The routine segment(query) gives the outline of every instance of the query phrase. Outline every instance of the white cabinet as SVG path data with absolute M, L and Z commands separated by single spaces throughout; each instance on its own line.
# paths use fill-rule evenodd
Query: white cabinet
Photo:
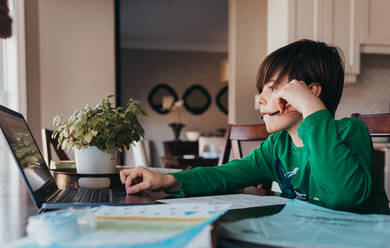
M 267 51 L 269 53 L 280 47 L 297 40 L 305 38 L 327 42 L 338 47 L 343 51 L 345 66 L 345 82 L 356 82 L 356 77 L 360 72 L 360 65 L 359 28 L 357 24 L 359 24 L 358 16 L 360 5 L 358 0 L 268 0 L 267 13 L 267 29 L 268 40 Z
M 361 13 L 360 17 L 361 21 L 361 51 L 364 53 L 373 53 L 390 54 L 390 29 L 388 25 L 390 24 L 390 1 L 386 0 L 360 0 L 360 5 Z

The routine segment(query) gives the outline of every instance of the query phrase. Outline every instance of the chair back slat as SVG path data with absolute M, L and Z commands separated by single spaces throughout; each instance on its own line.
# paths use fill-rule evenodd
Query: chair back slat
M 266 139 L 270 135 L 266 130 L 265 124 L 249 125 L 233 125 L 231 124 L 227 126 L 225 135 L 225 139 L 224 146 L 221 153 L 219 160 L 218 165 L 221 165 L 228 162 L 230 157 L 230 152 L 234 153 L 233 154 L 233 158 L 242 158 L 243 156 L 241 145 L 241 141 L 261 141 Z
M 231 140 L 232 146 L 232 148 L 233 158 L 238 159 L 243 157 L 240 143 L 238 140 Z
M 351 117 L 357 118 L 364 122 L 369 130 L 370 136 L 374 138 L 377 137 L 390 137 L 390 113 L 374 114 L 363 114 L 355 113 L 351 115 Z M 383 156 L 378 156 L 378 151 L 374 151 L 374 163 L 378 164 L 382 164 L 383 166 L 379 166 L 382 168 L 380 173 L 381 173 L 380 179 L 379 181 L 382 188 L 385 190 L 390 200 L 389 193 L 389 178 L 387 178 L 387 174 L 385 171 L 386 166 L 389 166 L 388 161 L 380 159 Z M 374 142 L 371 143 L 372 149 L 374 149 Z
M 68 156 L 62 149 L 58 148 L 58 140 L 52 138 L 53 130 L 51 130 L 43 128 L 42 131 L 43 151 L 44 159 L 48 167 L 49 165 L 50 167 L 50 162 L 52 159 L 51 149 L 50 146 L 52 146 L 55 152 L 60 160 L 69 160 Z
M 357 118 L 361 120 L 367 125 L 369 132 L 372 137 L 390 137 L 390 113 L 376 114 L 364 114 L 355 113 L 351 116 Z
M 264 140 L 265 139 L 269 136 L 269 134 L 266 130 L 266 128 L 264 124 L 259 124 L 261 125 L 232 125 L 231 129 L 230 138 L 231 140 L 248 141 Z
M 265 124 L 249 125 L 231 125 L 231 124 L 227 126 L 225 135 L 225 139 L 221 154 L 219 158 L 218 165 L 224 164 L 228 162 L 230 157 L 230 153 L 232 152 L 232 157 L 236 159 L 242 158 L 243 154 L 241 146 L 241 141 L 261 141 L 266 139 L 270 135 L 266 130 Z M 270 190 L 273 182 L 264 182 L 260 187 L 265 190 Z

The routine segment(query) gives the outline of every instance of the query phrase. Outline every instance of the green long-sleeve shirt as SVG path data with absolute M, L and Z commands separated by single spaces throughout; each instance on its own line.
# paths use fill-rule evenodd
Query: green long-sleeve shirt
M 363 213 L 381 213 L 388 214 L 389 210 L 387 199 L 384 189 L 380 187 L 380 170 L 373 162 L 373 157 L 371 141 L 367 128 L 362 121 L 352 118 L 346 118 L 335 121 L 327 110 L 322 110 L 312 114 L 303 120 L 298 129 L 298 134 L 303 142 L 303 147 L 295 147 L 291 138 L 285 130 L 271 135 L 247 156 L 241 159 L 233 160 L 223 165 L 214 167 L 200 167 L 190 170 L 171 174 L 180 182 L 180 193 L 170 195 L 178 197 L 224 193 L 230 192 L 236 189 L 259 184 L 272 180 L 278 182 L 284 194 L 288 196 L 309 200 L 319 205 L 334 209 Z

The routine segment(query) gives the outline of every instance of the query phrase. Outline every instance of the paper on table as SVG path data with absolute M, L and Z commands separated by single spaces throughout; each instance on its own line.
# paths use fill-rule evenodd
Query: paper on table
M 210 196 L 194 197 L 180 198 L 157 200 L 161 202 L 169 204 L 178 203 L 197 203 L 220 204 L 231 204 L 230 209 L 240 209 L 245 208 L 266 206 L 275 205 L 284 205 L 289 199 L 284 198 L 275 196 L 259 196 L 247 194 L 228 194 L 226 195 L 218 195 Z
M 50 169 L 75 169 L 76 167 L 76 162 L 73 160 L 63 160 L 57 161 L 51 160 L 50 163 Z
M 241 240 L 253 243 L 287 247 L 358 247 L 362 248 L 368 247 L 372 248 L 379 247 L 390 247 L 390 216 L 370 214 L 364 215 L 332 210 L 295 199 L 288 202 L 280 213 L 270 216 L 246 219 L 235 222 L 227 223 L 221 223 L 217 228 L 217 233 L 225 237 Z
M 103 248 L 114 247 L 138 247 L 149 248 L 160 247 L 172 248 L 185 246 L 214 221 L 228 210 L 231 205 L 219 205 L 201 204 L 173 204 L 172 205 L 162 204 L 138 206 L 125 206 L 117 207 L 103 206 L 92 209 L 93 214 L 96 222 L 96 229 L 92 230 L 87 230 L 78 237 L 68 240 L 53 244 L 51 247 L 98 247 Z M 27 246 L 25 239 L 12 244 L 15 247 L 30 247 L 34 242 L 33 237 L 28 237 Z M 199 244 L 198 240 L 195 244 Z

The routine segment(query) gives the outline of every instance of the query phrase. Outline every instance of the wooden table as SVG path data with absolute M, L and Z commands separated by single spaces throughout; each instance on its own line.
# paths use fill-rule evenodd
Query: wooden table
M 0 168 L 0 244 L 21 238 L 27 235 L 26 228 L 28 221 L 28 217 L 37 214 L 38 210 L 33 203 L 22 180 L 17 167 L 11 159 L 8 160 L 4 159 Z M 233 221 L 245 218 L 268 215 L 282 210 L 280 206 L 274 206 L 276 207 L 256 208 L 248 209 L 232 210 L 222 217 L 221 221 L 226 222 Z M 254 246 L 237 241 L 231 240 L 227 240 L 222 237 L 218 237 L 218 244 L 227 244 L 234 245 L 230 247 L 259 247 L 258 245 Z M 154 198 L 159 199 L 164 198 L 165 196 L 158 195 Z M 157 195 L 160 192 L 156 192 Z
M 28 221 L 28 217 L 38 214 L 39 210 L 34 204 L 21 177 L 16 165 L 12 157 L 8 156 L 8 151 L 3 148 L 3 150 L 0 149 L 0 153 L 2 160 L 0 168 L 0 245 L 6 242 L 18 239 L 27 235 L 26 228 Z M 67 185 L 71 187 L 77 186 L 74 180 L 80 177 L 73 169 L 66 172 L 60 172 L 56 175 L 63 178 L 63 183 L 71 183 Z M 167 194 L 160 192 L 150 192 L 150 196 L 156 199 L 161 199 L 167 197 Z M 110 177 L 115 178 L 115 185 L 118 185 L 119 176 L 111 174 L 105 175 L 92 175 L 95 177 Z M 152 168 L 152 170 L 167 174 L 167 169 L 161 168 Z M 117 171 L 123 168 L 131 168 L 127 166 L 121 167 L 117 166 Z M 171 172 L 177 171 L 176 169 Z
M 164 163 L 165 167 L 167 168 L 184 169 L 182 170 L 189 169 L 200 166 L 216 166 L 218 163 L 218 158 L 209 159 L 200 157 L 188 158 L 184 158 L 181 156 L 163 156 L 165 157 L 161 157 L 161 162 Z

